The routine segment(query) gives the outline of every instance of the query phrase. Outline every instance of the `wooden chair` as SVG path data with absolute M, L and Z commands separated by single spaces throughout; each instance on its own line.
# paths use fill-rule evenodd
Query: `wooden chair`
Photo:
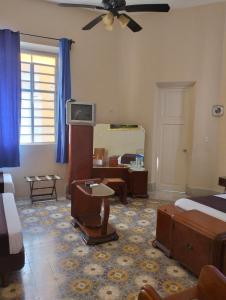
M 96 202 L 94 201 L 90 201 L 90 199 L 83 192 L 82 194 L 80 190 L 78 190 L 77 185 L 81 183 L 82 184 L 89 181 L 93 183 L 101 183 L 101 180 L 97 178 L 93 179 L 88 179 L 76 180 L 72 182 L 71 195 L 71 216 L 76 220 L 80 220 L 81 216 L 90 215 L 90 211 L 93 215 L 99 216 L 101 212 L 101 205 L 102 205 L 101 201 Z
M 226 278 L 216 267 L 209 265 L 205 265 L 202 269 L 196 286 L 191 288 L 187 289 L 180 293 L 171 295 L 164 298 L 161 298 L 157 292 L 149 285 L 142 287 L 137 300 L 226 300 Z

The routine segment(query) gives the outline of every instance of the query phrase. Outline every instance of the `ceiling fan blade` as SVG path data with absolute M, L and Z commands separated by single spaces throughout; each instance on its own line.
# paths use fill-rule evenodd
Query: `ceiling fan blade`
M 104 10 L 104 7 L 100 6 L 91 5 L 87 4 L 81 4 L 65 3 L 59 3 L 58 6 L 63 7 L 71 7 L 86 8 L 97 9 Z
M 170 6 L 167 4 L 139 4 L 137 5 L 126 5 L 125 7 L 125 11 L 130 12 L 168 12 L 170 10 Z
M 89 30 L 91 29 L 100 22 L 102 21 L 104 15 L 105 17 L 105 14 L 104 14 L 102 14 L 100 15 L 94 19 L 81 29 L 84 30 Z
M 126 14 L 120 14 L 122 15 L 129 19 L 129 21 L 127 25 L 128 28 L 134 32 L 138 32 L 138 31 L 142 30 L 142 27 L 129 16 Z

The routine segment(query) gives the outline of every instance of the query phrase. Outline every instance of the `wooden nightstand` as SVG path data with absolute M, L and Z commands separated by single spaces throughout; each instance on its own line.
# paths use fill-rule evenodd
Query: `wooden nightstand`
M 148 176 L 148 172 L 147 170 L 141 171 L 137 171 L 130 169 L 129 170 L 129 191 L 132 197 L 148 198 L 147 188 Z

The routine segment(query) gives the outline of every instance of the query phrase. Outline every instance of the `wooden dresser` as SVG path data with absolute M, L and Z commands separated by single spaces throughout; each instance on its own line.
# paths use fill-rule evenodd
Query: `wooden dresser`
M 156 240 L 154 241 L 154 245 L 162 249 L 166 255 L 170 256 L 177 260 L 188 269 L 196 275 L 198 276 L 203 266 L 207 264 L 211 264 L 216 266 L 226 275 L 226 223 L 215 218 L 195 210 L 189 211 L 184 211 L 171 204 L 169 205 L 164 205 L 158 209 L 157 220 Z

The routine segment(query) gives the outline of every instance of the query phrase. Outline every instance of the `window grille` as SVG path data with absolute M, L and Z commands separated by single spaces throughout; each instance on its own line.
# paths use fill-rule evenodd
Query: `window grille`
M 21 94 L 21 125 L 20 142 L 21 144 L 40 143 L 55 143 L 55 117 L 56 83 L 56 72 L 57 58 L 55 54 L 39 53 L 31 51 L 22 51 L 21 56 L 21 85 L 22 89 Z

